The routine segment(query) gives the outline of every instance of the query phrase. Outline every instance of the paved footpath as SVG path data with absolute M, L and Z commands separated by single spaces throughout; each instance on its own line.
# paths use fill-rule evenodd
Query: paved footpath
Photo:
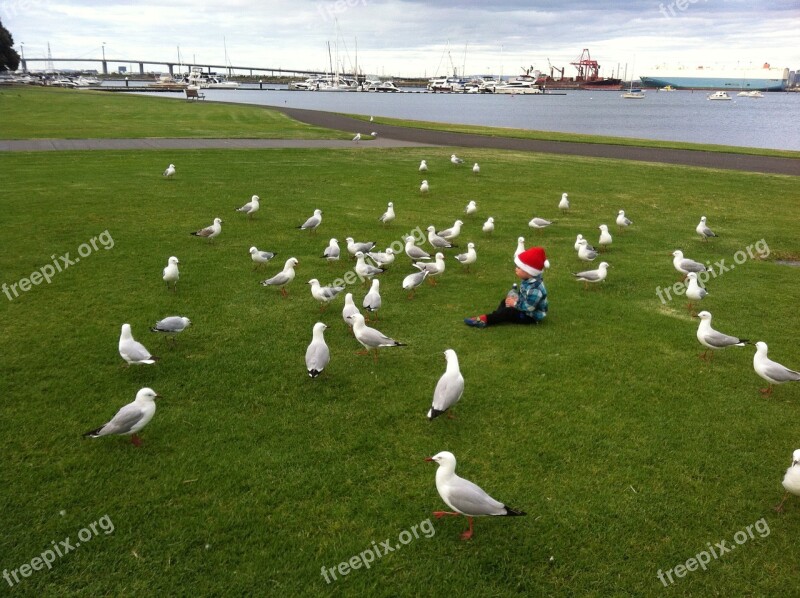
M 35 151 L 161 149 L 223 149 L 298 148 L 386 148 L 435 146 L 498 149 L 671 164 L 731 170 L 800 176 L 800 159 L 728 153 L 601 144 L 538 140 L 491 136 L 411 128 L 367 122 L 335 113 L 291 108 L 266 106 L 265 108 L 277 110 L 299 121 L 326 128 L 364 134 L 377 132 L 378 138 L 357 143 L 347 140 L 162 138 L 128 139 L 48 139 L 0 140 L 0 151 Z

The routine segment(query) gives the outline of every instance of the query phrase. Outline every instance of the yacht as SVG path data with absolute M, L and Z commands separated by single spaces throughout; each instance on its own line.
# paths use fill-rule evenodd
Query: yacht
M 391 81 L 368 80 L 370 81 L 365 82 L 363 88 L 365 91 L 374 92 L 397 92 L 401 90 Z
M 621 97 L 625 99 L 644 99 L 645 95 L 643 90 L 638 88 L 631 88 L 626 92 L 622 94 L 621 93 Z
M 535 78 L 525 75 L 501 84 L 497 84 L 494 89 L 494 94 L 544 94 L 543 90 L 535 82 Z
M 731 100 L 731 98 L 727 92 L 723 91 L 717 91 L 707 96 L 707 100 Z

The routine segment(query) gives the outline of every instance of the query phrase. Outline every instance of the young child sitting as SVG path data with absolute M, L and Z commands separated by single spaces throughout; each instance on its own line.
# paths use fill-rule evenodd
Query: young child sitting
M 480 328 L 505 322 L 521 324 L 535 324 L 545 318 L 548 308 L 547 292 L 541 276 L 545 268 L 546 256 L 543 247 L 532 247 L 520 253 L 515 259 L 516 268 L 515 273 L 521 280 L 517 298 L 511 293 L 501 301 L 495 312 L 464 319 L 466 325 Z

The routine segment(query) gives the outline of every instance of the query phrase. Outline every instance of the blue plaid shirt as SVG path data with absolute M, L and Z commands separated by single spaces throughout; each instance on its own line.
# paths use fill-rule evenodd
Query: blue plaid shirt
M 541 276 L 538 276 L 522 280 L 519 286 L 519 296 L 517 302 L 514 307 L 526 316 L 538 322 L 545 318 L 548 307 L 547 292 Z

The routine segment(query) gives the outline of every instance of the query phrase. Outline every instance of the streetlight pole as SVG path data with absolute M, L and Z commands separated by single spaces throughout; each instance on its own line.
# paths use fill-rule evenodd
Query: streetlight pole
M 24 42 L 20 42 L 21 52 L 21 61 L 23 73 L 27 72 L 26 64 L 24 54 Z
M 107 65 L 105 55 L 105 42 L 102 42 L 102 47 L 101 45 L 102 50 L 102 54 L 103 60 L 102 66 L 103 74 L 106 75 L 107 73 Z

